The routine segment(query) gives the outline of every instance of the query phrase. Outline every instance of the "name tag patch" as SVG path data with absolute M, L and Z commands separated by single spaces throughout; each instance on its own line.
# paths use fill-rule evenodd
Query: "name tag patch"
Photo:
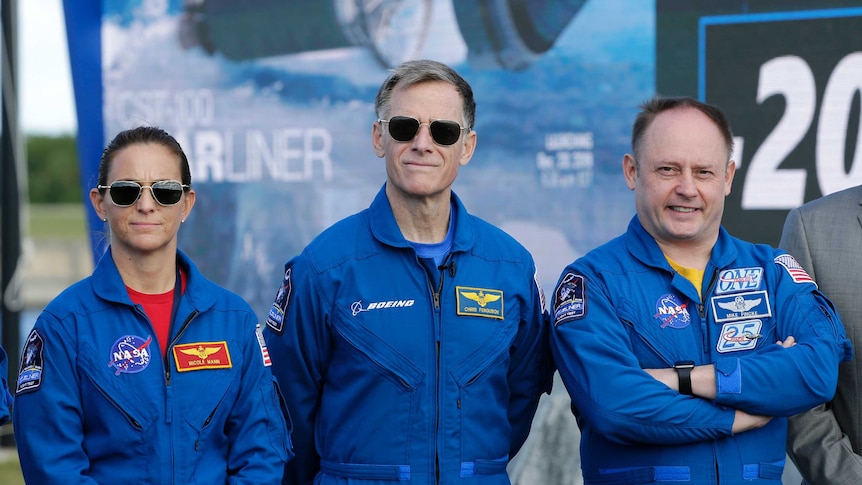
M 233 367 L 227 346 L 226 341 L 218 342 L 201 342 L 177 345 L 173 347 L 173 354 L 175 359 L 177 370 L 180 372 L 209 369 L 224 369 Z
M 723 325 L 716 348 L 718 352 L 724 353 L 755 349 L 758 341 L 762 336 L 760 333 L 762 326 L 762 320 L 755 320 L 727 323 Z
M 469 287 L 463 286 L 456 286 L 457 314 L 463 316 L 475 316 L 498 319 L 504 319 L 503 292 L 501 290 Z
M 719 323 L 736 320 L 759 318 L 763 318 L 772 316 L 767 292 L 764 290 L 759 291 L 720 296 L 715 296 L 711 298 L 712 308 L 716 323 Z

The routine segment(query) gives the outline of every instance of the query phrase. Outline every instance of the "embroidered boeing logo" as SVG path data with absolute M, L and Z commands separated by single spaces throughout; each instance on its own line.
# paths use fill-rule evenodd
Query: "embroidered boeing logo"
M 406 300 L 391 300 L 369 303 L 367 307 L 363 307 L 361 299 L 351 304 L 351 312 L 353 316 L 357 316 L 359 313 L 374 310 L 390 308 L 397 308 L 410 307 L 415 304 L 415 300 L 411 299 Z

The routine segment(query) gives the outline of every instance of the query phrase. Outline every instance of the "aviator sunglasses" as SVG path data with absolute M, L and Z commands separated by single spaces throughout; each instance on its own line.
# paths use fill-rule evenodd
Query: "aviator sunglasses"
M 116 181 L 109 185 L 97 185 L 98 190 L 108 189 L 112 201 L 116 206 L 123 207 L 127 207 L 132 205 L 139 199 L 144 188 L 150 189 L 154 200 L 162 206 L 171 206 L 177 204 L 181 199 L 184 189 L 188 189 L 191 185 L 187 185 L 175 180 L 166 180 L 162 181 L 156 181 L 149 185 L 145 186 L 135 181 Z
M 394 116 L 388 120 L 378 119 L 377 121 L 381 123 L 388 123 L 389 127 L 389 132 L 393 139 L 400 142 L 408 142 L 414 138 L 422 125 L 428 125 L 433 141 L 439 145 L 448 146 L 457 142 L 461 135 L 461 132 L 466 130 L 458 122 L 447 120 L 435 120 L 428 123 L 421 123 L 415 118 L 403 116 Z

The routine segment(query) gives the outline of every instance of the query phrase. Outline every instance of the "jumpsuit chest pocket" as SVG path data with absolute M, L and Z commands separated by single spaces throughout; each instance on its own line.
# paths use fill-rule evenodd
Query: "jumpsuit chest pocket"
M 637 309 L 631 301 L 623 299 L 618 306 L 617 314 L 628 335 L 631 348 L 643 368 L 668 367 L 681 360 L 692 360 L 692 342 L 699 342 L 698 336 L 693 335 L 695 329 L 692 324 L 692 317 L 688 310 L 688 304 L 665 301 L 663 312 L 657 312 L 655 308 Z
M 485 377 L 492 370 L 496 368 L 501 369 L 504 379 L 508 369 L 508 362 L 509 352 L 517 330 L 517 323 L 502 320 L 497 322 L 497 326 L 475 350 L 469 353 L 457 364 L 451 370 L 452 376 L 461 388 L 467 388 Z M 469 318 L 460 323 L 470 325 Z
M 152 385 L 152 375 L 145 375 L 149 372 L 160 373 L 154 368 L 147 368 L 135 373 L 123 372 L 119 369 L 134 369 L 130 365 L 117 367 L 115 360 L 122 357 L 114 356 L 100 360 L 96 357 L 100 355 L 89 343 L 83 342 L 81 347 L 77 362 L 79 370 L 83 412 L 84 416 L 101 416 L 101 421 L 110 422 L 108 417 L 111 412 L 116 412 L 134 429 L 140 431 L 149 429 L 159 417 L 159 407 L 152 401 L 162 394 L 148 390 Z M 159 365 L 147 362 L 146 367 L 157 367 Z M 142 366 L 144 362 L 139 360 L 137 365 Z
M 333 362 L 329 365 L 330 372 L 340 368 L 337 364 L 340 361 L 349 361 L 357 359 L 371 365 L 372 369 L 386 379 L 407 391 L 415 391 L 423 380 L 425 375 L 423 371 L 409 359 L 391 345 L 387 341 L 361 325 L 348 321 L 337 321 L 333 323 L 335 332 L 340 336 L 347 345 L 345 350 L 349 355 L 333 355 Z

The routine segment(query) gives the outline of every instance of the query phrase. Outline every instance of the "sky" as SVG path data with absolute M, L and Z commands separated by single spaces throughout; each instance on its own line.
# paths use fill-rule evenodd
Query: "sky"
M 18 68 L 19 116 L 20 128 L 25 135 L 39 134 L 44 135 L 76 134 L 77 124 L 63 12 L 62 0 L 18 0 Z

